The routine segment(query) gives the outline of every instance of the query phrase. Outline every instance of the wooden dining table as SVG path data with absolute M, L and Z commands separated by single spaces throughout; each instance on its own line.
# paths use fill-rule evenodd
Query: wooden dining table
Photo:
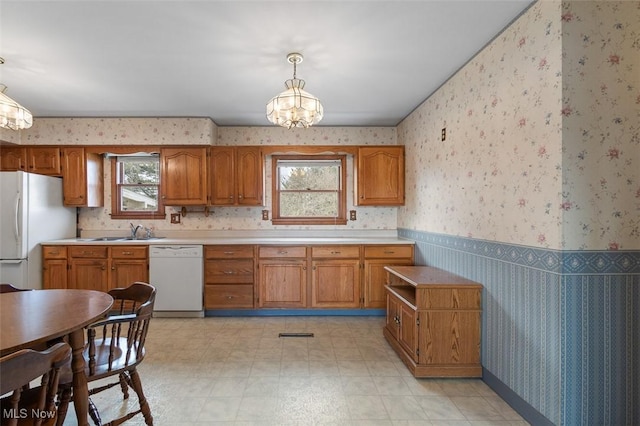
M 113 298 L 106 293 L 92 290 L 54 289 L 44 290 L 24 291 L 0 294 L 0 357 L 24 348 L 37 348 L 46 343 L 61 337 L 68 336 L 68 341 L 72 349 L 71 367 L 73 372 L 73 401 L 79 425 L 88 425 L 88 387 L 83 354 L 84 344 L 84 327 L 106 316 L 113 303 Z

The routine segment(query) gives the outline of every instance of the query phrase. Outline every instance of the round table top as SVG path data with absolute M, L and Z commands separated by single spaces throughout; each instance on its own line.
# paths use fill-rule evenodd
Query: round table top
M 0 355 L 4 355 L 21 349 L 35 346 L 39 344 L 68 334 L 72 331 L 86 326 L 105 316 L 113 305 L 113 298 L 108 294 L 103 292 L 90 290 L 58 289 L 45 290 L 24 291 L 0 294 Z

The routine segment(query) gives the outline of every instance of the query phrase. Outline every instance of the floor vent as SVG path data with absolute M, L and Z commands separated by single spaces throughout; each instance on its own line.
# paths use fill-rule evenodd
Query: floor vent
M 312 333 L 279 333 L 279 337 L 314 337 L 314 334 Z

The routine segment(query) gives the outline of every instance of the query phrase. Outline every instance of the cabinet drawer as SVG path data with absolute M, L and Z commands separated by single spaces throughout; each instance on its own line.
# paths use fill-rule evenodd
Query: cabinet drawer
M 69 257 L 78 258 L 108 258 L 108 247 L 104 246 L 73 246 L 69 247 Z
M 392 245 L 390 246 L 365 246 L 365 258 L 413 258 L 413 247 L 405 245 Z
M 254 247 L 250 245 L 222 245 L 220 246 L 205 246 L 204 249 L 205 258 L 209 259 L 210 258 L 224 259 L 229 258 L 254 258 Z
M 205 285 L 205 308 L 210 309 L 223 308 L 253 308 L 253 285 L 232 285 L 219 284 L 215 285 Z
M 359 258 L 360 249 L 359 246 L 349 246 L 340 245 L 336 246 L 315 246 L 311 248 L 313 258 Z
M 111 258 L 126 258 L 147 259 L 147 246 L 111 246 Z
M 67 247 L 61 246 L 43 246 L 43 259 L 67 259 Z
M 261 246 L 259 249 L 259 256 L 262 258 L 302 258 L 306 257 L 306 247 L 302 246 Z
M 253 283 L 254 279 L 254 264 L 252 259 L 242 259 L 238 260 L 224 260 L 216 261 L 209 260 L 205 262 L 205 282 L 213 284 L 224 283 Z

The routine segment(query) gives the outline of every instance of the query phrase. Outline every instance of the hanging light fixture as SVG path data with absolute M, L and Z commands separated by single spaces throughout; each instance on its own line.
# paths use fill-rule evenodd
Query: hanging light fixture
M 4 93 L 7 87 L 3 84 L 0 84 L 0 127 L 12 130 L 17 130 L 30 128 L 32 126 L 33 118 L 29 110 L 28 110 L 6 95 Z M 4 59 L 0 57 L 0 65 L 4 64 Z
M 277 125 L 288 128 L 297 127 L 308 127 L 320 122 L 323 116 L 323 108 L 318 98 L 303 90 L 306 81 L 297 78 L 296 73 L 296 66 L 303 61 L 303 56 L 299 53 L 289 53 L 286 60 L 293 65 L 293 79 L 286 80 L 285 84 L 286 90 L 273 98 L 269 101 L 266 107 L 266 114 L 269 121 Z

